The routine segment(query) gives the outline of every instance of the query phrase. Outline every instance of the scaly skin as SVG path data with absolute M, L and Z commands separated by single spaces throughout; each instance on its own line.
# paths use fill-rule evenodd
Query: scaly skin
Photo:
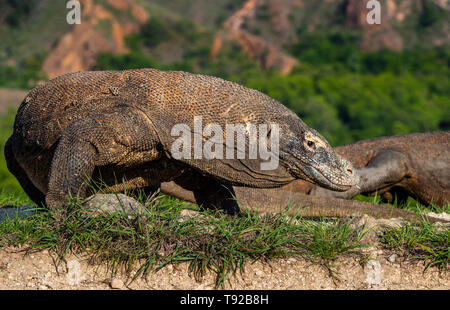
M 306 125 L 291 111 L 278 102 L 261 93 L 218 78 L 181 72 L 162 71 L 151 69 L 138 70 L 83 72 L 67 74 L 35 88 L 26 97 L 18 110 L 12 135 L 5 146 L 5 156 L 9 170 L 15 175 L 30 198 L 39 204 L 43 203 L 50 207 L 66 204 L 69 193 L 86 197 L 87 181 L 100 181 L 112 191 L 122 191 L 142 187 L 150 192 L 164 182 L 172 181 L 194 194 L 196 202 L 204 206 L 222 208 L 233 214 L 240 211 L 234 198 L 233 186 L 260 188 L 280 187 L 298 178 L 306 179 L 334 190 L 346 190 L 358 182 L 349 163 L 336 154 L 325 139 Z M 280 129 L 279 144 L 279 166 L 272 170 L 261 170 L 261 159 L 193 159 L 173 159 L 171 148 L 178 138 L 170 133 L 176 124 L 186 124 L 191 130 L 195 127 L 194 116 L 201 116 L 204 125 L 214 123 L 225 129 L 227 124 L 240 124 L 244 126 L 266 124 L 278 124 Z M 274 132 L 269 132 L 266 137 L 274 140 Z
M 397 200 L 403 201 L 409 196 L 416 197 L 423 205 L 433 203 L 441 206 L 450 203 L 450 132 L 441 132 L 419 133 L 377 138 L 334 148 L 339 154 L 350 161 L 356 169 L 361 178 L 359 188 L 354 187 L 347 191 L 341 192 L 333 192 L 304 181 L 297 180 L 284 187 L 285 189 L 317 196 L 334 197 L 349 199 L 359 194 L 373 195 L 377 193 L 386 200 L 392 202 L 397 196 Z
M 241 207 L 260 213 L 274 213 L 282 211 L 289 206 L 288 214 L 292 216 L 298 214 L 305 218 L 332 217 L 342 217 L 350 215 L 362 215 L 366 214 L 376 218 L 395 218 L 400 217 L 409 221 L 417 223 L 421 223 L 422 218 L 432 222 L 449 222 L 442 219 L 438 219 L 424 215 L 420 216 L 412 212 L 387 206 L 364 202 L 328 197 L 312 196 L 301 193 L 278 189 L 262 189 L 243 187 L 234 187 L 235 197 Z M 184 189 L 173 182 L 161 183 L 161 192 L 191 203 L 197 203 L 194 194 L 190 191 Z

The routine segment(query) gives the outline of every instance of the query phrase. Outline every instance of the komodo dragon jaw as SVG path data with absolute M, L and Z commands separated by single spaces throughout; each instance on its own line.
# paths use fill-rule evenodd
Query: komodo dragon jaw
M 287 164 L 289 170 L 291 170 L 295 177 L 303 179 L 320 185 L 331 190 L 338 191 L 344 191 L 348 190 L 353 186 L 358 186 L 360 181 L 359 176 L 355 173 L 356 169 L 354 169 L 351 163 L 336 153 L 325 139 L 313 129 L 302 132 L 302 137 L 290 137 L 288 143 L 288 148 L 285 150 L 280 150 L 280 159 Z

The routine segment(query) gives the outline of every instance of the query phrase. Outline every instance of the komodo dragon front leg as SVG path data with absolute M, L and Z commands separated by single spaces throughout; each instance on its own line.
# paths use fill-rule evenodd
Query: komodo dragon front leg
M 157 136 L 152 134 L 152 129 L 146 118 L 134 110 L 126 106 L 106 114 L 92 114 L 84 118 L 79 119 L 71 123 L 63 132 L 56 148 L 51 165 L 48 188 L 46 195 L 46 205 L 50 208 L 58 204 L 66 204 L 68 195 L 78 195 L 82 198 L 86 198 L 86 190 L 96 167 L 107 167 L 111 165 L 126 167 L 133 167 L 143 162 L 158 158 L 160 154 L 157 150 L 158 141 Z M 149 187 L 156 184 L 144 184 Z
M 134 110 L 125 107 L 107 115 L 92 115 L 74 122 L 69 125 L 62 134 L 53 158 L 46 199 L 46 205 L 51 208 L 56 205 L 65 203 L 69 194 L 85 198 L 87 185 L 93 178 L 94 169 L 100 167 L 116 166 L 112 170 L 100 176 L 100 181 L 113 184 L 108 190 L 117 191 L 131 190 L 139 187 L 149 191 L 160 185 L 162 179 L 144 180 L 148 174 L 161 176 L 167 174 L 170 169 L 181 170 L 172 163 L 167 168 L 163 165 L 157 173 L 145 172 L 152 169 L 157 170 L 155 160 L 162 157 L 158 149 L 159 137 L 154 132 L 147 118 Z M 204 176 L 192 169 L 182 172 L 180 177 L 174 177 L 175 182 L 184 188 L 193 192 L 196 202 L 204 208 L 214 208 L 223 209 L 230 214 L 239 213 L 239 207 L 234 198 L 234 192 L 232 186 L 224 184 L 213 178 Z M 136 184 L 129 180 L 130 176 L 135 179 L 139 179 L 140 183 Z M 123 185 L 120 178 L 124 179 Z M 125 172 L 117 174 L 121 170 Z
M 174 179 L 173 184 L 178 188 L 180 193 L 185 192 L 192 196 L 190 201 L 193 201 L 203 208 L 216 209 L 221 209 L 230 214 L 239 214 L 240 212 L 239 206 L 235 199 L 235 193 L 233 187 L 230 185 L 224 184 L 213 178 L 204 176 L 198 172 L 190 170 L 181 175 L 180 177 Z
M 316 186 L 311 190 L 310 194 L 315 196 L 332 197 L 350 199 L 360 194 L 364 194 L 373 193 L 384 188 L 401 181 L 405 177 L 408 172 L 407 162 L 408 162 L 406 155 L 398 151 L 386 149 L 382 151 L 370 160 L 368 164 L 363 168 L 357 169 L 356 173 L 360 176 L 360 182 L 359 187 L 354 186 L 349 190 L 342 192 L 331 191 L 321 187 Z

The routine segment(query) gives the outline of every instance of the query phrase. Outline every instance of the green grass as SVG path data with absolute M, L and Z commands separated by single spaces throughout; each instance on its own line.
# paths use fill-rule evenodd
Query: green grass
M 22 195 L 23 191 L 15 177 L 11 174 L 7 168 L 6 162 L 4 154 L 4 147 L 7 140 L 11 135 L 13 131 L 13 125 L 16 112 L 17 109 L 11 107 L 6 114 L 0 114 L 0 187 L 2 195 L 0 195 L 4 199 L 7 192 L 11 199 L 15 195 Z
M 7 191 L 3 189 L 3 190 L 0 191 L 0 206 L 19 207 L 19 206 L 28 205 L 34 205 L 34 202 L 31 201 L 27 195 L 23 191 L 19 192 L 13 192 Z
M 381 240 L 388 248 L 407 251 L 413 258 L 425 261 L 426 263 L 426 269 L 435 265 L 443 269 L 447 269 L 450 259 L 450 229 L 446 228 L 437 229 L 430 223 L 425 222 L 420 225 L 415 225 L 408 223 L 399 228 L 393 228 L 385 230 L 381 236 Z
M 66 209 L 44 210 L 26 219 L 8 219 L 0 223 L 0 246 L 27 245 L 30 251 L 46 249 L 56 252 L 61 261 L 69 253 L 88 252 L 95 262 L 107 262 L 113 275 L 120 270 L 127 272 L 134 267 L 138 270 L 133 279 L 148 275 L 150 271 L 160 269 L 169 264 L 177 264 L 181 262 L 189 262 L 189 270 L 198 281 L 208 269 L 216 274 L 216 284 L 219 288 L 230 275 L 243 270 L 245 261 L 267 260 L 279 257 L 301 256 L 329 267 L 331 262 L 341 255 L 352 253 L 361 246 L 362 231 L 352 231 L 348 225 L 339 221 L 329 222 L 318 222 L 302 220 L 287 216 L 286 212 L 261 216 L 246 212 L 240 217 L 233 217 L 218 211 L 203 211 L 197 216 L 186 219 L 181 218 L 181 211 L 186 208 L 195 209 L 193 205 L 184 204 L 174 199 L 163 196 L 147 204 L 148 214 L 134 219 L 129 219 L 119 212 L 97 217 L 87 216 L 86 211 L 75 198 Z
M 439 206 L 432 203 L 426 206 L 420 203 L 412 197 L 408 197 L 405 203 L 399 203 L 395 197 L 394 202 L 393 200 L 392 204 L 395 208 L 399 208 L 415 212 L 421 214 L 425 212 L 430 212 L 441 213 L 443 212 L 450 213 L 450 204 Z M 370 196 L 358 195 L 354 198 L 355 200 L 369 202 L 379 204 L 383 203 L 382 198 L 377 194 L 373 195 L 375 196 Z
M 222 287 L 229 277 L 243 270 L 246 262 L 299 256 L 328 268 L 330 275 L 334 278 L 333 262 L 343 255 L 363 255 L 358 249 L 368 245 L 363 239 L 367 231 L 364 227 L 352 229 L 349 223 L 338 220 L 322 220 L 316 221 L 287 216 L 287 211 L 260 216 L 244 211 L 241 217 L 229 216 L 219 211 L 203 210 L 196 216 L 187 218 L 182 216 L 183 209 L 200 210 L 196 205 L 185 203 L 171 197 L 161 195 L 145 203 L 147 210 L 145 215 L 132 219 L 119 212 L 98 216 L 89 215 L 78 199 L 71 199 L 68 207 L 51 210 L 44 209 L 25 219 L 14 218 L 0 222 L 0 246 L 26 245 L 29 251 L 49 250 L 55 252 L 61 262 L 69 253 L 88 253 L 94 263 L 106 263 L 112 276 L 119 272 L 129 274 L 132 269 L 137 271 L 130 281 L 163 268 L 168 264 L 189 263 L 189 272 L 199 281 L 208 270 L 216 273 L 216 288 Z M 380 240 L 385 247 L 395 251 L 402 251 L 412 258 L 426 261 L 427 267 L 436 266 L 443 269 L 448 269 L 450 241 L 450 230 L 437 228 L 428 222 L 423 222 L 422 225 L 408 224 L 400 228 L 384 230 Z M 143 203 L 147 200 L 146 196 L 137 191 L 133 196 Z M 13 201 L 10 195 L 0 194 L 0 201 Z
M 380 241 L 389 249 L 406 252 L 412 257 L 426 262 L 426 269 L 434 265 L 446 270 L 450 260 L 450 229 L 445 227 L 439 228 L 426 221 L 422 221 L 421 225 L 408 223 L 399 228 L 390 228 L 383 231 Z M 401 208 L 421 214 L 428 212 L 442 213 L 443 212 L 450 213 L 450 204 L 439 206 L 432 204 L 425 206 L 408 196 L 407 202 L 401 205 L 394 201 L 393 206 L 397 208 Z M 360 194 L 357 198 L 358 200 L 367 201 L 375 203 L 381 203 L 381 198 L 377 194 L 373 197 L 365 197 Z

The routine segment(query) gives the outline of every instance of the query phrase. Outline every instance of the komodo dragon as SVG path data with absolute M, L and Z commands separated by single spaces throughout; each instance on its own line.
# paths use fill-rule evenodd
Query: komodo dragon
M 432 203 L 442 206 L 450 203 L 450 132 L 441 132 L 419 133 L 376 138 L 334 148 L 336 152 L 351 162 L 361 177 L 359 188 L 354 187 L 348 191 L 340 192 L 333 192 L 302 180 L 297 180 L 285 186 L 285 189 L 319 196 L 344 198 L 348 199 L 360 194 L 373 195 L 377 193 L 387 201 L 392 202 L 396 199 L 400 202 L 404 202 L 408 196 L 416 197 L 421 203 L 426 205 Z
M 82 72 L 63 75 L 33 89 L 25 98 L 17 112 L 13 133 L 5 145 L 5 153 L 8 169 L 14 174 L 29 197 L 35 202 L 50 207 L 67 204 L 67 195 L 79 194 L 82 198 L 87 195 L 87 180 L 100 181 L 112 191 L 116 192 L 136 188 L 153 189 L 163 182 L 172 182 L 192 192 L 197 203 L 206 207 L 221 208 L 232 214 L 239 212 L 232 185 L 259 188 L 269 188 L 280 187 L 300 177 L 334 190 L 347 190 L 358 182 L 350 164 L 335 153 L 326 140 L 314 130 L 309 128 L 297 115 L 275 100 L 259 92 L 219 78 L 176 71 L 161 71 L 153 69 L 138 70 Z M 204 123 L 214 123 L 225 129 L 226 124 L 279 124 L 279 165 L 273 170 L 263 170 L 260 165 L 263 159 L 220 159 L 172 158 L 171 147 L 176 140 L 171 131 L 176 124 L 186 124 L 191 131 L 195 126 L 195 116 L 201 116 Z M 271 141 L 278 138 L 269 130 L 264 137 Z

